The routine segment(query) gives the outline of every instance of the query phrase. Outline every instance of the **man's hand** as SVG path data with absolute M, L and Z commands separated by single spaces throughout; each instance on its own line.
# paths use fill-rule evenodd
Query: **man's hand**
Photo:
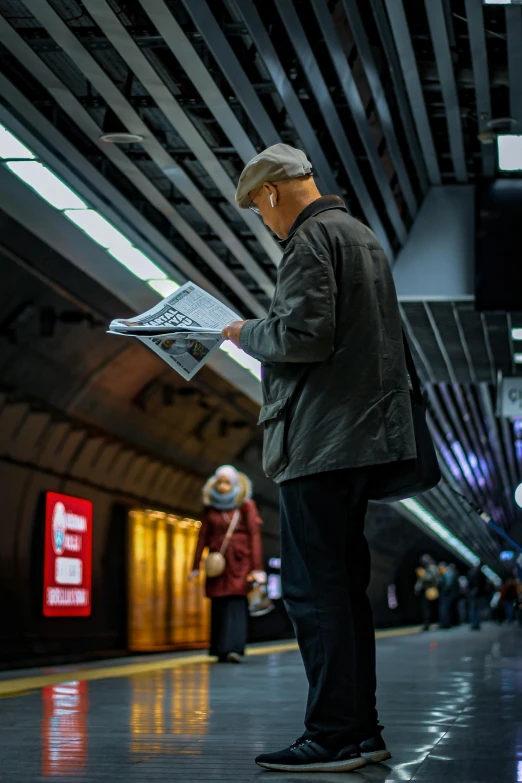
M 229 340 L 233 343 L 238 347 L 240 347 L 240 336 L 241 330 L 244 325 L 248 321 L 241 321 L 237 322 L 233 322 L 224 328 L 222 332 L 222 337 L 227 340 Z

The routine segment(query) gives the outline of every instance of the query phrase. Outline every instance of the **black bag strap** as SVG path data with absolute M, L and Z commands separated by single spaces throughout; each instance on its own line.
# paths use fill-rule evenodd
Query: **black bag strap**
M 420 402 L 422 399 L 422 391 L 418 374 L 415 365 L 406 333 L 404 327 L 402 327 L 402 336 L 407 369 L 411 381 L 414 398 Z

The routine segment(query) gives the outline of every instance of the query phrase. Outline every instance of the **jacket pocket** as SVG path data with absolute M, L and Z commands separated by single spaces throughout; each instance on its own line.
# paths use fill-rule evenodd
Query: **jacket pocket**
M 286 410 L 289 400 L 288 396 L 276 401 L 263 405 L 261 409 L 258 424 L 265 424 L 263 451 L 263 467 L 265 474 L 269 477 L 275 476 L 284 469 L 288 463 L 288 458 L 285 451 Z

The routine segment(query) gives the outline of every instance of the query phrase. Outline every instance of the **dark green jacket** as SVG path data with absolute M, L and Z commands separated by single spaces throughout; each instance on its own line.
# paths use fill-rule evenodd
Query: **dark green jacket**
M 248 321 L 241 330 L 241 347 L 249 354 L 262 362 L 263 405 L 258 423 L 265 423 L 263 465 L 265 472 L 277 482 L 319 472 L 397 461 L 415 457 L 415 444 L 397 297 L 389 264 L 375 236 L 369 229 L 349 215 L 341 199 L 333 195 L 316 199 L 300 213 L 283 245 L 284 249 L 273 299 L 267 318 Z

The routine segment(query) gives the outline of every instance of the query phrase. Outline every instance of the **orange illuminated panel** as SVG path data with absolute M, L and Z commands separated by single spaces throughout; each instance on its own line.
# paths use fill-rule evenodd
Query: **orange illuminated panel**
M 135 761 L 148 761 L 155 756 L 164 759 L 166 755 L 198 755 L 202 753 L 201 738 L 207 734 L 211 710 L 209 704 L 210 669 L 208 664 L 198 664 L 131 677 L 132 697 L 130 715 L 130 749 Z M 173 735 L 182 735 L 182 742 L 172 742 Z
M 134 510 L 129 513 L 129 550 L 128 554 L 129 570 L 129 606 L 128 645 L 131 650 L 140 651 L 207 647 L 209 642 L 210 618 L 210 603 L 204 596 L 203 590 L 204 576 L 193 582 L 188 581 L 201 522 L 178 516 L 150 510 Z
M 42 775 L 46 777 L 81 775 L 87 763 L 87 739 L 88 683 L 84 681 L 72 681 L 42 688 L 43 710 L 43 719 L 41 725 L 42 749 Z

